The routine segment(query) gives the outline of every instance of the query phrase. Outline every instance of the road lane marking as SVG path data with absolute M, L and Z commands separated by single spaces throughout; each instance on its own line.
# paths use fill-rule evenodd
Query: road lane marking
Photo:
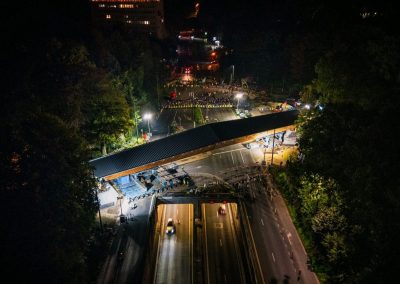
M 292 245 L 291 240 L 291 236 L 292 236 L 290 232 L 288 234 L 287 232 L 287 237 L 290 244 L 291 245 Z
M 272 256 L 274 262 L 275 264 L 275 259 L 273 251 L 272 254 L 271 252 Z
M 222 248 L 222 241 L 223 240 L 219 239 L 220 245 Z
M 241 148 L 237 148 L 239 149 L 235 149 L 227 151 L 219 152 L 211 154 L 213 155 L 219 155 L 233 152 L 234 151 L 240 151 L 244 149 Z
M 234 159 L 232 152 L 230 152 L 233 164 L 235 164 Z
M 230 202 L 227 207 L 231 209 L 229 210 L 228 211 L 230 222 L 229 221 L 232 232 L 234 248 L 235 248 L 235 252 L 237 260 L 237 262 L 239 266 L 240 278 L 241 276 L 242 283 L 244 283 L 244 277 L 243 264 L 242 259 L 238 256 L 240 255 L 240 251 L 238 247 L 237 239 L 237 235 L 236 226 L 234 222 L 234 220 L 232 216 L 233 208 L 232 210 L 232 205 Z
M 264 279 L 263 271 L 260 264 L 258 253 L 256 249 L 254 238 L 252 231 L 251 225 L 249 220 L 249 216 L 247 212 L 247 210 L 245 206 L 243 206 L 244 216 L 246 216 L 248 226 L 251 238 L 252 244 L 256 259 L 259 271 L 261 276 L 262 282 L 262 283 L 266 283 Z
M 192 209 L 193 204 L 189 204 L 188 217 L 189 215 L 189 238 L 190 252 L 189 250 L 190 256 L 190 271 L 191 276 L 190 283 L 193 283 L 193 238 L 191 237 L 192 225 L 191 217 Z
M 261 218 L 261 222 L 264 227 L 264 225 L 263 218 L 262 220 Z
M 239 150 L 242 160 L 243 164 L 245 164 L 244 157 L 243 159 L 242 150 L 241 152 L 242 148 L 240 151 Z
M 206 229 L 206 221 L 205 206 L 206 205 L 202 204 L 202 208 L 204 220 L 203 228 L 204 228 L 205 245 L 206 253 L 206 261 L 207 279 L 207 283 L 210 283 L 209 267 L 208 256 L 207 236 Z
M 216 223 L 214 224 L 216 229 L 223 229 L 223 223 Z

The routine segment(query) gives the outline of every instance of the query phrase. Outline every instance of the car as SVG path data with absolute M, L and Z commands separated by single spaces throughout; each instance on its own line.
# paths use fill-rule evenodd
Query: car
M 255 149 L 260 148 L 260 147 L 259 143 L 255 142 L 250 142 L 252 143 L 249 143 L 245 145 L 247 147 L 245 148 L 251 149 Z
M 176 231 L 175 225 L 173 219 L 171 218 L 169 218 L 167 222 L 167 225 L 166 234 L 174 234 Z
M 218 214 L 221 215 L 225 215 L 226 214 L 226 210 L 225 205 L 220 205 L 222 206 L 219 206 L 218 210 Z

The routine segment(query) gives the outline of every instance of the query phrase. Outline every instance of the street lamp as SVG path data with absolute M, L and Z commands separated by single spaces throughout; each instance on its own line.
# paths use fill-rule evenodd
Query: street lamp
M 232 65 L 232 71 L 230 80 L 230 84 L 231 86 L 234 81 L 234 65 Z
M 238 113 L 239 108 L 239 104 L 240 100 L 243 96 L 243 93 L 237 93 L 235 96 L 237 100 L 237 108 L 236 109 Z
M 274 153 L 275 143 L 275 128 L 273 131 L 273 141 L 272 148 L 271 163 L 271 167 L 273 164 Z
M 267 146 L 264 145 L 263 148 L 264 152 L 263 150 L 264 157 L 262 163 L 263 166 L 266 166 L 266 159 L 265 158 L 266 154 Z
M 102 221 L 101 214 L 100 206 L 100 202 L 98 196 L 98 192 L 99 188 L 95 188 L 96 198 L 96 199 L 98 206 L 99 221 L 101 232 L 101 233 L 105 233 L 104 232 Z
M 122 208 L 122 199 L 125 197 L 121 196 L 118 196 L 117 199 L 120 200 L 120 204 L 121 216 L 123 215 Z
M 143 115 L 143 119 L 146 120 L 147 120 L 148 124 L 148 133 L 151 133 L 150 125 L 149 123 L 152 117 L 152 114 L 150 113 L 146 113 Z

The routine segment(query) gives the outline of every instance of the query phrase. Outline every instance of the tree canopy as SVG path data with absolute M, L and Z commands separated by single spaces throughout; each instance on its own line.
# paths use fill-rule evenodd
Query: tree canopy
M 400 35 L 387 28 L 381 21 L 360 21 L 347 24 L 347 30 L 337 30 L 332 36 L 330 48 L 322 54 L 315 66 L 316 78 L 305 88 L 304 100 L 320 106 L 303 112 L 299 120 L 299 156 L 293 158 L 287 169 L 286 186 L 285 194 L 296 209 L 300 225 L 314 245 L 311 253 L 316 261 L 316 270 L 324 283 L 386 283 L 395 279 L 396 267 L 400 266 L 397 256 L 400 252 L 400 247 L 396 240 L 400 227 L 398 221 L 400 217 L 400 181 L 397 172 L 397 165 L 400 157 L 394 134 L 400 130 L 400 125 L 396 114 L 399 103 L 399 72 L 400 68 L 398 44 Z
M 91 31 L 87 21 L 88 4 L 81 1 L 61 1 L 47 5 L 39 1 L 33 4 L 27 3 L 2 4 L 2 8 L 11 13 L 6 15 L 4 46 L 6 50 L 0 54 L 0 60 L 6 71 L 2 74 L 2 96 L 3 102 L 0 106 L 0 178 L 2 182 L 0 193 L 5 219 L 2 223 L 2 265 L 16 283 L 81 283 L 90 282 L 88 270 L 89 242 L 96 232 L 95 214 L 99 206 L 95 198 L 96 183 L 88 161 L 102 153 L 119 149 L 134 135 L 133 126 L 140 121 L 141 108 L 149 102 L 148 91 L 156 89 L 155 80 L 145 83 L 151 71 L 153 77 L 157 76 L 157 48 L 145 37 L 134 38 L 114 32 L 110 38 L 99 32 Z M 25 17 L 16 16 L 16 11 Z

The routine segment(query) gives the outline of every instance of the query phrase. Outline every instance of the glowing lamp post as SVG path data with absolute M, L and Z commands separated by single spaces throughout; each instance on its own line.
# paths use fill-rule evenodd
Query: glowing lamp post
M 236 97 L 237 101 L 237 108 L 236 109 L 238 113 L 239 107 L 239 103 L 241 98 L 243 97 L 243 93 L 237 93 L 235 97 Z
M 151 133 L 150 125 L 150 121 L 152 117 L 152 114 L 150 113 L 146 113 L 143 115 L 143 119 L 146 120 L 147 120 L 148 126 L 148 133 Z

